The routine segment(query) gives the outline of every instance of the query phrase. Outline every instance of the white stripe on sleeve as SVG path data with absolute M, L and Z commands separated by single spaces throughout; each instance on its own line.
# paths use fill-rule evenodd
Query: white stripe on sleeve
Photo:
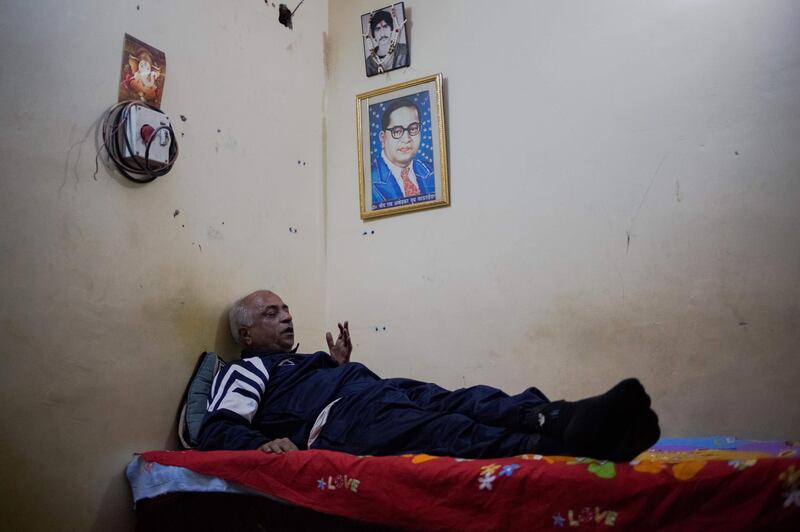
M 208 411 L 212 412 L 221 409 L 226 409 L 239 415 L 251 422 L 254 415 L 257 410 L 268 380 L 268 373 L 262 361 L 255 357 L 245 362 L 252 366 L 248 368 L 242 363 L 237 363 L 230 365 L 224 375 L 218 374 L 212 387 L 211 399 L 208 406 Z

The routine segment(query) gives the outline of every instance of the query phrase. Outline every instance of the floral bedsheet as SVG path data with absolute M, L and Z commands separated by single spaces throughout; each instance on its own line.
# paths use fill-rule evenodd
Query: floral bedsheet
M 151 451 L 139 455 L 145 462 L 186 468 L 197 473 L 227 480 L 293 504 L 359 520 L 415 530 L 604 530 L 614 528 L 676 530 L 750 530 L 755 529 L 800 530 L 800 442 L 744 442 L 722 438 L 697 446 L 690 440 L 664 440 L 629 463 L 620 464 L 583 458 L 526 454 L 508 458 L 471 460 L 421 454 L 386 457 L 358 456 L 322 450 L 297 451 L 282 455 L 267 454 L 260 451 Z

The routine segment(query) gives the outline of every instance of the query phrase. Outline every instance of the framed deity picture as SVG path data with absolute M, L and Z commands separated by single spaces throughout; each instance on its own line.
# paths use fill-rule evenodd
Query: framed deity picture
M 366 219 L 449 205 L 449 187 L 447 163 L 446 129 L 443 106 L 442 74 L 430 76 L 405 82 L 357 95 L 356 122 L 357 126 L 360 206 L 361 219 Z
M 163 93 L 166 73 L 166 58 L 163 52 L 125 33 L 123 45 L 123 53 L 118 97 L 118 101 L 139 100 L 160 107 Z
M 410 65 L 410 55 L 407 37 L 405 12 L 402 1 L 360 16 L 364 46 L 366 73 L 368 77 Z

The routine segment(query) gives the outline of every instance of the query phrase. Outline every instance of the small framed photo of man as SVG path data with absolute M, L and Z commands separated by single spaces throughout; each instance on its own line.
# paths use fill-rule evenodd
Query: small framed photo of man
M 361 22 L 365 56 L 366 73 L 368 77 L 410 65 L 410 56 L 405 27 L 406 20 L 403 1 L 360 16 Z
M 361 219 L 366 219 L 449 205 L 449 186 L 447 169 L 445 125 L 442 90 L 442 74 L 437 74 L 357 95 L 357 118 L 360 207 Z

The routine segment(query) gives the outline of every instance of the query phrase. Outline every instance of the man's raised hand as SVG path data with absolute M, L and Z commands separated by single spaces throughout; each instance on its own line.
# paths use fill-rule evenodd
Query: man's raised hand
M 340 364 L 343 364 L 349 362 L 352 351 L 352 345 L 349 330 L 348 320 L 343 323 L 338 323 L 340 333 L 334 345 L 332 333 L 327 331 L 326 338 L 331 356 Z

